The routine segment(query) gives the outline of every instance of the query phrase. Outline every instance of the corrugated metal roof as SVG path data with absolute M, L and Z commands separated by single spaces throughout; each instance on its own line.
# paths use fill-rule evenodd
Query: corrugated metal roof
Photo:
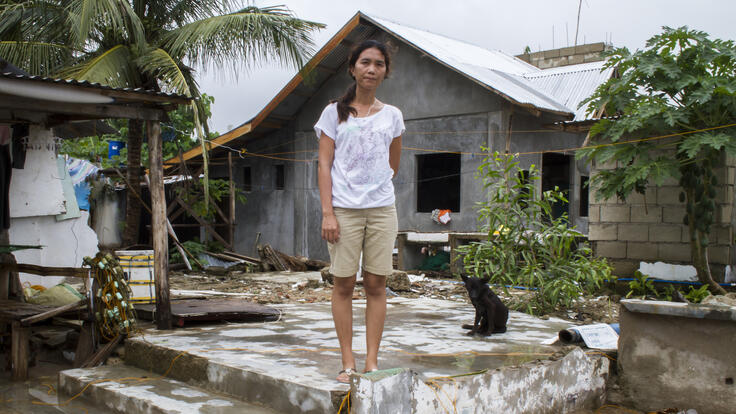
M 71 79 L 58 79 L 46 77 L 29 75 L 25 75 L 9 72 L 1 72 L 0 78 L 23 80 L 64 85 L 68 85 L 81 87 L 100 90 L 120 92 L 126 92 L 152 96 L 176 99 L 182 99 L 189 100 L 190 98 L 184 95 L 156 91 L 139 88 L 115 88 L 97 83 L 93 83 L 88 81 L 82 81 Z
M 562 104 L 554 97 L 532 85 L 523 75 L 543 72 L 539 68 L 498 50 L 491 50 L 436 34 L 407 26 L 378 17 L 366 15 L 369 20 L 431 56 L 491 89 L 522 105 L 532 106 L 538 109 L 573 115 L 575 111 Z
M 534 87 L 552 96 L 560 103 L 573 110 L 575 114 L 573 121 L 582 121 L 588 119 L 586 113 L 588 104 L 578 108 L 579 104 L 593 93 L 597 87 L 609 79 L 613 72 L 613 68 L 603 69 L 605 62 L 601 61 L 548 69 L 523 75 Z

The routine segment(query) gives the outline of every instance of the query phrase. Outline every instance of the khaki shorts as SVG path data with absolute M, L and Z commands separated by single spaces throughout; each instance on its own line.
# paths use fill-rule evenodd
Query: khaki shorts
M 340 234 L 339 239 L 336 243 L 328 243 L 328 249 L 331 260 L 330 273 L 336 277 L 352 277 L 358 272 L 361 250 L 363 254 L 363 270 L 375 275 L 386 276 L 391 274 L 393 269 L 392 255 L 398 229 L 397 213 L 394 205 L 383 207 L 360 209 L 333 208 L 338 222 Z

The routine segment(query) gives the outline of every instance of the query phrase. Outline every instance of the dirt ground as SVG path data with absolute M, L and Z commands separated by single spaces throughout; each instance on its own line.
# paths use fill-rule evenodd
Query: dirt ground
M 323 302 L 330 301 L 332 286 L 328 283 L 315 281 L 292 283 L 252 279 L 253 274 L 239 271 L 235 271 L 219 274 L 214 274 L 207 272 L 171 272 L 169 281 L 171 289 L 188 290 L 210 290 L 220 292 L 245 294 L 251 301 L 262 304 L 302 303 Z M 437 276 L 429 277 L 418 272 L 408 272 L 411 283 L 409 291 L 388 291 L 389 296 L 396 295 L 409 298 L 427 297 L 468 303 L 471 307 L 464 285 L 460 280 Z M 552 316 L 577 322 L 588 323 L 598 322 L 605 323 L 618 323 L 618 307 L 619 295 L 579 298 L 569 309 L 558 311 L 544 317 Z M 532 293 L 521 289 L 509 289 L 507 294 L 503 289 L 494 288 L 495 293 L 508 305 L 513 308 L 515 304 L 524 303 L 524 297 Z M 355 290 L 354 299 L 364 298 L 362 286 L 358 285 Z

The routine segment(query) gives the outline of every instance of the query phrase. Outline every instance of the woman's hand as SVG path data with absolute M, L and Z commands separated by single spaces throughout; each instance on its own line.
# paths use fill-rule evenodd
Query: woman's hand
M 323 214 L 322 223 L 322 238 L 331 243 L 336 243 L 339 239 L 340 233 L 339 224 L 336 217 L 334 213 Z

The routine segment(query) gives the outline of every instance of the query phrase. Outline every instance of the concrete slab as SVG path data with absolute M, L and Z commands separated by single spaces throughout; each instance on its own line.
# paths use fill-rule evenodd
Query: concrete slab
M 258 414 L 276 414 L 276 411 L 221 395 L 216 395 L 171 379 L 151 374 L 150 372 L 128 366 L 119 365 L 115 366 L 104 366 L 88 369 L 75 369 L 64 371 L 59 374 L 59 389 L 65 396 L 75 396 L 83 390 L 83 398 L 105 408 L 110 412 L 125 414 L 131 413 L 172 414 L 180 413 L 233 414 L 247 413 Z
M 126 354 L 129 358 L 126 362 L 161 373 L 168 371 L 171 377 L 253 401 L 274 400 L 272 407 L 287 412 L 324 412 L 333 410 L 350 387 L 333 379 L 341 368 L 338 344 L 334 331 L 329 303 L 278 305 L 285 312 L 279 321 L 259 324 L 235 324 L 207 326 L 167 332 L 147 331 L 141 336 L 128 340 Z M 389 302 L 387 319 L 379 362 L 382 368 L 399 367 L 408 368 L 426 377 L 446 376 L 516 365 L 549 357 L 558 349 L 541 343 L 556 336 L 558 331 L 569 326 L 569 322 L 557 319 L 543 320 L 516 312 L 511 312 L 508 332 L 487 337 L 469 337 L 459 325 L 473 322 L 474 310 L 469 304 L 441 300 L 393 298 Z M 360 368 L 365 354 L 364 301 L 354 301 L 354 347 Z M 266 383 L 273 387 L 270 391 L 264 391 Z

